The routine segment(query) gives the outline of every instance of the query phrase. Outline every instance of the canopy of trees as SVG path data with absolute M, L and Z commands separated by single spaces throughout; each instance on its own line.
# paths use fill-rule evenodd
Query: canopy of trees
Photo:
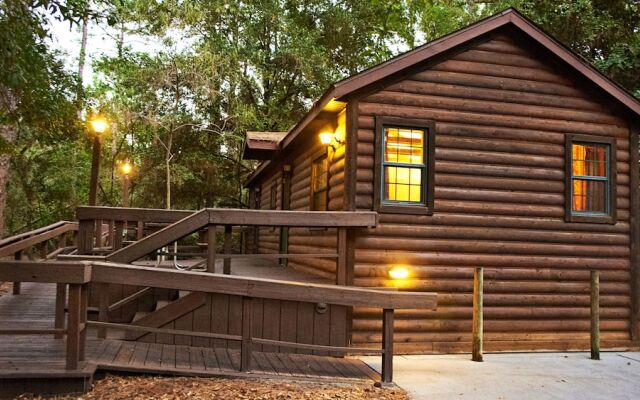
M 104 138 L 98 202 L 104 205 L 121 205 L 122 178 L 118 165 L 127 160 L 133 163 L 130 206 L 195 209 L 208 206 L 243 207 L 244 201 L 241 182 L 255 165 L 239 160 L 244 130 L 287 130 L 332 82 L 388 59 L 394 55 L 504 9 L 512 5 L 640 98 L 640 0 L 519 0 L 515 1 L 409 0 L 247 0 L 243 1 L 197 0 L 184 1 L 166 0 L 3 0 L 0 7 L 0 235 L 26 230 L 60 219 L 72 219 L 75 206 L 87 202 L 91 145 L 86 119 L 97 112 L 106 116 L 111 124 Z M 88 25 L 105 28 L 118 53 L 85 60 L 85 40 L 76 53 L 78 69 L 71 72 L 63 67 L 63 59 L 48 39 L 51 19 L 68 22 L 73 30 L 86 31 Z M 138 52 L 129 44 L 132 37 L 144 37 L 162 45 Z M 94 79 L 82 83 L 83 63 L 92 63 Z

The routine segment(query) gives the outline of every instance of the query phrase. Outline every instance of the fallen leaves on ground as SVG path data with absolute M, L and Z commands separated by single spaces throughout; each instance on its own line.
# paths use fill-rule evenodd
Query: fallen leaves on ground
M 409 400 L 409 396 L 400 388 L 380 389 L 368 384 L 335 384 L 296 382 L 288 381 L 176 377 L 120 376 L 108 375 L 103 379 L 95 382 L 91 391 L 82 395 L 74 396 L 54 397 L 61 400 L 74 399 L 91 400 L 95 399 L 108 400 L 133 399 L 137 400 L 148 399 L 173 400 L 183 399 L 258 400 L 360 400 Z M 38 397 L 23 395 L 18 399 L 38 399 Z

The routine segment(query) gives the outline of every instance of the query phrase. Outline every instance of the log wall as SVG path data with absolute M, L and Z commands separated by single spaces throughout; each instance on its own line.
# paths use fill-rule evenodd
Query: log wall
M 319 142 L 318 134 L 325 131 L 334 132 L 341 141 L 345 139 L 346 112 L 343 111 L 324 124 L 305 135 L 310 139 L 289 153 L 286 162 L 292 167 L 291 178 L 291 197 L 290 210 L 305 211 L 310 210 L 310 189 L 311 167 L 313 160 L 328 150 Z M 289 232 L 288 253 L 336 253 L 336 231 L 332 229 L 291 228 Z M 328 209 L 332 211 L 342 210 L 344 202 L 344 174 L 345 146 L 338 145 L 335 150 L 329 147 L 329 194 Z M 291 267 L 331 279 L 335 279 L 336 263 L 333 259 L 300 258 L 288 261 Z M 282 166 L 273 168 L 261 181 L 261 209 L 269 209 L 270 190 L 272 183 L 276 182 L 278 193 L 277 209 L 282 209 Z M 279 229 L 261 228 L 259 239 L 259 253 L 278 253 L 280 233 Z
M 358 100 L 356 209 L 373 209 L 374 171 L 374 115 L 424 119 L 436 121 L 435 202 L 434 216 L 381 214 L 379 227 L 359 233 L 355 243 L 354 285 L 359 286 L 390 286 L 385 274 L 390 265 L 405 264 L 412 268 L 412 276 L 405 286 L 412 289 L 439 292 L 437 311 L 400 311 L 396 313 L 396 348 L 402 352 L 471 351 L 471 334 L 473 267 L 485 266 L 484 320 L 485 350 L 588 349 L 589 340 L 589 266 L 601 268 L 601 338 L 605 347 L 630 346 L 629 130 L 626 121 L 541 57 L 507 36 L 496 37 Z M 615 137 L 617 148 L 617 224 L 565 223 L 564 145 L 565 135 L 574 133 Z M 380 310 L 354 309 L 352 341 L 355 346 L 380 346 Z

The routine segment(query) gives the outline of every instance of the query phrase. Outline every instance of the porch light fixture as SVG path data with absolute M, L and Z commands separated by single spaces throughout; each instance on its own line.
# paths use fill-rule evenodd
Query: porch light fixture
M 331 147 L 335 150 L 336 149 L 336 145 L 342 145 L 345 143 L 344 141 L 339 139 L 339 138 L 335 133 L 331 132 L 323 132 L 319 134 L 319 137 L 320 141 L 324 146 Z
M 102 116 L 98 116 L 90 120 L 90 124 L 93 131 L 98 135 L 99 135 L 105 132 L 108 126 L 107 120 L 103 117 Z
M 397 280 L 401 280 L 406 279 L 410 276 L 408 267 L 402 266 L 394 266 L 387 271 L 388 275 L 391 279 Z

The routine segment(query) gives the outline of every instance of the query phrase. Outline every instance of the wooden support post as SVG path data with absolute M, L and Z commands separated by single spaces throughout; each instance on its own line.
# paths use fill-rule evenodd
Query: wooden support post
M 57 283 L 56 286 L 55 313 L 54 325 L 56 329 L 64 329 L 65 325 L 65 313 L 66 301 L 67 285 L 63 283 Z M 59 339 L 63 338 L 64 334 L 55 334 L 55 338 Z
M 243 297 L 242 306 L 242 330 L 241 353 L 241 371 L 251 371 L 252 349 L 252 318 L 253 310 L 252 312 L 253 299 L 249 297 Z
M 137 240 L 141 240 L 144 236 L 144 222 L 142 221 L 138 221 L 137 224 L 137 229 L 136 236 Z
M 83 255 L 92 253 L 94 236 L 95 224 L 94 220 L 79 220 L 79 227 L 77 241 L 78 254 Z
M 62 248 L 66 247 L 67 243 L 68 237 L 69 232 L 65 232 L 67 233 L 63 233 L 59 238 L 58 244 L 58 248 Z
M 114 227 L 113 250 L 118 250 L 122 248 L 123 246 L 123 239 L 125 221 L 115 221 Z
M 80 320 L 81 298 L 82 284 L 69 284 L 69 302 L 67 320 L 67 333 L 66 356 L 66 369 L 70 370 L 74 370 L 78 369 L 80 354 Z
M 13 295 L 19 295 L 21 292 L 21 282 L 13 282 L 13 284 L 12 291 Z M 22 259 L 22 251 L 17 251 L 19 252 L 14 253 L 14 260 L 19 261 Z
M 207 272 L 215 273 L 216 253 L 216 225 L 209 225 L 207 233 Z
M 348 229 L 349 228 L 341 227 L 337 229 L 337 251 L 338 257 L 336 261 L 336 285 L 347 285 L 347 274 L 348 266 L 347 261 Z
M 115 237 L 115 224 L 113 220 L 109 220 L 108 223 L 108 237 L 107 235 L 108 246 L 114 247 Z
M 393 380 L 393 363 L 394 319 L 394 309 L 383 309 L 382 320 L 382 344 L 383 348 L 382 359 L 382 367 L 381 382 L 377 384 L 381 387 L 391 385 Z
M 99 303 L 99 311 L 98 318 L 99 322 L 109 322 L 108 313 L 109 306 L 110 301 L 109 284 L 105 283 L 100 283 L 95 286 L 99 292 L 98 291 Z M 97 333 L 98 337 L 103 339 L 106 338 L 106 328 L 99 328 Z
M 599 305 L 599 289 L 600 285 L 599 276 L 599 271 L 592 270 L 590 276 L 591 307 L 591 324 L 590 328 L 591 350 L 591 359 L 596 360 L 600 360 L 600 336 Z
M 79 340 L 79 361 L 85 361 L 86 345 L 87 328 L 86 326 L 88 314 L 87 313 L 89 298 L 88 284 L 84 284 L 80 286 L 80 313 Z
M 224 254 L 232 254 L 232 225 L 225 225 L 224 230 Z M 231 258 L 224 258 L 223 263 L 223 274 L 227 275 L 231 275 Z
M 472 332 L 472 361 L 483 362 L 483 268 L 479 267 L 474 269 L 473 298 L 473 309 Z
M 40 256 L 41 260 L 45 260 L 47 259 L 48 251 L 48 240 L 44 240 L 46 241 L 41 242 L 40 247 Z

